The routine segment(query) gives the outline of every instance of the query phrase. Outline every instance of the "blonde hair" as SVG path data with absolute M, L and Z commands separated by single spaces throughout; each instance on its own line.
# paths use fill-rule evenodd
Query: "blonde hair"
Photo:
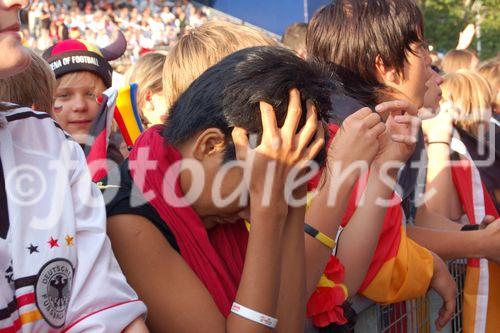
M 106 87 L 102 79 L 98 76 L 92 72 L 88 71 L 76 71 L 78 72 L 73 72 L 66 74 L 62 76 L 57 79 L 57 85 L 56 89 L 61 89 L 65 88 L 65 86 L 74 84 L 75 83 L 80 83 L 84 81 L 89 80 L 91 86 L 94 87 L 94 94 L 97 96 L 101 95 L 106 89 Z
M 53 72 L 47 62 L 33 51 L 28 49 L 32 60 L 30 66 L 22 72 L 16 75 L 6 78 L 0 79 L 0 100 L 14 103 L 23 106 L 32 108 L 36 110 L 46 112 L 52 115 L 53 103 L 53 97 L 56 86 L 56 80 Z
M 442 68 L 445 73 L 451 73 L 456 71 L 460 69 L 473 69 L 473 60 L 475 59 L 479 61 L 478 57 L 472 52 L 468 50 L 451 50 L 445 55 L 442 61 Z
M 453 105 L 453 118 L 456 125 L 477 137 L 479 126 L 490 120 L 492 108 L 492 90 L 486 79 L 477 73 L 471 70 L 459 70 L 453 73 L 444 75 L 444 81 L 441 87 L 443 94 L 443 101 L 450 101 Z
M 296 52 L 302 51 L 306 50 L 306 38 L 308 26 L 307 23 L 297 22 L 290 25 L 286 28 L 284 33 L 282 37 L 282 42 L 283 44 Z
M 481 64 L 478 70 L 479 74 L 481 74 L 489 83 L 492 89 L 497 93 L 500 89 L 500 57 L 496 57 L 485 62 Z
M 137 83 L 138 85 L 137 102 L 139 110 L 142 110 L 145 95 L 149 90 L 153 93 L 162 93 L 163 89 L 162 74 L 166 58 L 166 55 L 162 53 L 148 53 L 138 59 L 138 60 L 129 70 L 126 75 L 125 81 L 127 84 L 132 83 Z
M 197 28 L 191 30 L 181 37 L 177 44 L 172 48 L 167 57 L 163 70 L 163 90 L 167 107 L 169 109 L 194 80 L 210 67 L 218 62 L 228 55 L 236 51 L 249 47 L 268 45 L 277 45 L 278 43 L 270 37 L 253 28 L 241 25 L 223 21 L 211 21 Z

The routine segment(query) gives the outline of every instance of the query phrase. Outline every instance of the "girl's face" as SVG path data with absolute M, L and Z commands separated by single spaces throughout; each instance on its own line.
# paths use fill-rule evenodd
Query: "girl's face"
M 167 108 L 166 104 L 165 99 L 162 92 L 157 93 L 150 93 L 148 96 L 148 101 L 144 102 L 142 109 L 143 114 L 148 123 L 148 127 L 157 124 L 161 124 L 164 122 L 164 118 L 166 118 Z
M 89 72 L 75 72 L 63 76 L 59 79 L 54 99 L 54 115 L 56 120 L 64 130 L 70 134 L 78 143 L 83 144 L 87 142 L 89 132 L 93 121 L 99 112 L 100 106 L 97 101 L 97 97 L 101 95 L 106 88 L 102 80 L 94 74 Z
M 430 68 L 431 60 L 429 53 L 425 48 L 425 47 L 415 43 L 412 47 L 413 53 L 409 51 L 404 68 L 404 78 L 397 89 L 403 93 L 407 98 L 411 102 L 418 108 L 422 107 L 424 103 L 424 97 L 428 89 L 426 83 L 431 78 L 433 70 Z
M 423 107 L 428 108 L 436 111 L 439 106 L 442 94 L 440 86 L 443 82 L 443 77 L 434 71 L 432 71 L 432 75 L 430 79 L 426 82 L 427 90 L 424 97 L 424 103 Z
M 0 61 L 0 77 L 8 77 L 16 74 L 27 68 L 31 62 L 31 58 L 27 50 L 23 47 L 21 42 L 19 13 L 21 9 L 28 5 L 28 0 L 0 0 L 0 49 L 2 50 L 2 54 L 8 55 L 8 57 L 2 57 L 2 61 Z

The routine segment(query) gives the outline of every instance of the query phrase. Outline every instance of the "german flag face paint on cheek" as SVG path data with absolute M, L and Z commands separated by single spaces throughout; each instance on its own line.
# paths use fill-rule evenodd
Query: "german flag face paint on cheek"
M 54 113 L 58 114 L 62 112 L 63 108 L 63 106 L 54 106 L 53 111 L 54 109 Z

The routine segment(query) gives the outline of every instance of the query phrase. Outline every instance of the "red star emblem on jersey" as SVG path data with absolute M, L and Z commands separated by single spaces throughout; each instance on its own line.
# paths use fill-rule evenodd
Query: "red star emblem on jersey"
M 59 239 L 53 239 L 52 235 L 50 239 L 48 242 L 50 246 L 50 248 L 59 247 L 58 240 Z

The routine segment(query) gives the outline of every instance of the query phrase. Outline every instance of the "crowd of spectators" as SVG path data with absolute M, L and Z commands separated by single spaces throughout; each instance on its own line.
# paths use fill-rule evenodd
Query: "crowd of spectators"
M 128 43 L 126 55 L 121 61 L 125 67 L 137 60 L 141 54 L 153 49 L 167 49 L 175 44 L 184 31 L 200 26 L 208 20 L 209 14 L 207 7 L 196 6 L 186 0 L 173 2 L 166 0 L 103 0 L 99 1 L 83 0 L 34 0 L 29 11 L 25 18 L 25 27 L 23 31 L 26 46 L 39 51 L 46 49 L 58 41 L 70 38 L 81 38 L 100 47 L 108 45 L 115 37 L 118 28 L 124 33 Z
M 433 58 L 424 35 L 424 16 L 414 0 L 336 0 L 318 10 L 307 24 L 297 23 L 287 28 L 281 42 L 254 27 L 218 20 L 196 2 L 152 0 L 0 0 L 0 48 L 5 55 L 0 61 L 0 270 L 6 273 L 0 280 L 0 332 L 179 332 L 243 332 L 250 333 L 353 332 L 359 310 L 355 304 L 358 294 L 378 304 L 394 304 L 425 297 L 432 288 L 443 301 L 440 310 L 426 306 L 425 316 L 433 316 L 439 332 L 460 312 L 463 332 L 500 332 L 500 148 L 500 57 L 483 62 L 472 50 L 454 50 Z M 467 258 L 464 284 L 457 286 L 445 262 Z M 133 64 L 119 83 L 112 73 L 118 58 Z M 397 314 L 405 325 L 413 306 L 406 306 Z M 415 323 L 430 332 L 430 324 L 419 316 Z

